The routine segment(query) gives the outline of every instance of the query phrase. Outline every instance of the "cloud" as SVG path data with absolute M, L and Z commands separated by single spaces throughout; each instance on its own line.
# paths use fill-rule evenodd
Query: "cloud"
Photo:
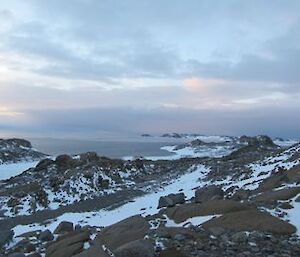
M 290 116 L 299 110 L 300 82 L 299 68 L 300 64 L 300 26 L 299 1 L 250 1 L 246 2 L 237 0 L 221 1 L 175 0 L 171 2 L 127 0 L 122 2 L 118 1 L 75 0 L 71 1 L 2 0 L 0 14 L 0 102 L 4 109 L 0 113 L 5 118 L 0 125 L 16 124 L 24 130 L 31 130 L 30 126 L 40 129 L 71 130 L 75 128 L 93 131 L 100 127 L 104 130 L 123 130 L 122 124 L 131 124 L 125 131 L 150 130 L 193 130 L 193 126 L 206 131 L 218 131 L 217 127 L 233 133 L 244 130 L 244 123 L 253 130 L 258 131 L 248 120 L 253 120 L 257 126 L 272 130 L 265 119 L 278 126 L 275 116 L 270 109 L 286 110 L 287 126 L 292 126 Z M 60 114 L 67 116 L 73 113 L 79 114 L 64 121 Z M 9 114 L 23 113 L 14 122 Z M 94 117 L 104 121 L 104 125 L 95 121 Z M 293 129 L 288 127 L 284 131 L 292 133 Z M 261 119 L 261 112 L 266 115 Z M 207 125 L 200 124 L 199 119 Z

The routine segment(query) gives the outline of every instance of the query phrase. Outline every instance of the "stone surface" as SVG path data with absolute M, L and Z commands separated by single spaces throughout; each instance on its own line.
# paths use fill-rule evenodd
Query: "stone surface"
M 292 234 L 296 232 L 296 228 L 292 225 L 287 222 L 282 220 L 267 213 L 254 210 L 244 211 L 236 212 L 225 214 L 217 218 L 212 219 L 202 224 L 205 229 L 209 229 L 211 227 L 221 227 L 226 230 L 235 231 L 262 231 L 269 232 L 277 234 Z
M 54 237 L 51 231 L 50 230 L 47 230 L 43 231 L 39 234 L 38 239 L 42 241 L 51 241 L 55 238 Z
M 213 185 L 209 186 L 196 190 L 195 195 L 195 201 L 199 203 L 211 200 L 221 199 L 224 197 L 224 193 L 221 187 L 219 186 L 218 186 Z
M 0 231 L 0 248 L 4 246 L 6 244 L 12 240 L 14 234 L 12 230 L 3 230 L 5 231 Z
M 139 215 L 133 216 L 117 223 L 103 229 L 97 236 L 96 240 L 107 246 L 112 251 L 125 244 L 139 239 L 143 239 L 147 233 L 150 227 L 149 223 L 145 219 Z
M 49 244 L 47 248 L 46 249 L 46 257 L 56 257 L 61 256 L 68 257 L 80 252 L 80 250 L 82 250 L 84 242 L 88 241 L 90 239 L 90 235 L 89 232 L 85 231 L 83 232 L 72 232 L 63 236 L 63 237 L 59 238 L 54 242 Z
M 73 231 L 73 223 L 65 221 L 62 221 L 57 227 L 54 231 L 54 234 L 58 234 L 62 233 L 69 232 Z
M 146 240 L 135 240 L 137 241 L 130 242 L 116 249 L 114 253 L 116 257 L 154 257 L 155 252 L 154 251 L 154 247 L 150 241 Z
M 167 207 L 172 207 L 176 205 L 177 204 L 183 204 L 185 201 L 185 195 L 183 193 L 180 193 L 176 194 L 168 194 L 170 195 L 160 197 L 159 202 L 158 208 Z
M 265 192 L 261 194 L 254 198 L 254 200 L 258 202 L 262 202 L 267 203 L 276 201 L 281 200 L 286 200 L 290 199 L 294 197 L 298 194 L 300 193 L 300 187 L 294 187 L 290 188 L 280 189 L 278 190 Z
M 211 200 L 213 201 L 208 201 L 201 203 L 189 203 L 167 209 L 163 211 L 169 218 L 173 220 L 177 223 L 183 222 L 189 218 L 200 216 L 220 214 L 251 209 L 256 208 L 246 203 L 241 203 L 236 201 L 230 200 Z

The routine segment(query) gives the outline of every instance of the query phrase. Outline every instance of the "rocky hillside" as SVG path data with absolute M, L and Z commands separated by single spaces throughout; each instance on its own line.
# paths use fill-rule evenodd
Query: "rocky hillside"
M 47 155 L 39 152 L 32 148 L 32 146 L 30 142 L 26 140 L 22 139 L 12 138 L 14 139 L 0 139 L 0 164 L 9 163 L 15 163 L 23 161 L 28 161 L 39 160 L 46 157 Z
M 229 155 L 232 153 L 238 154 L 238 150 L 251 153 L 254 152 L 260 152 L 264 154 L 269 151 L 269 152 L 273 152 L 280 149 L 285 147 L 294 141 L 280 141 L 282 146 L 276 145 L 270 137 L 263 135 L 252 137 L 247 136 L 235 137 L 216 137 L 218 136 L 211 137 L 199 136 L 195 139 L 189 142 L 177 145 L 165 147 L 161 148 L 175 154 L 168 159 L 178 159 L 184 157 L 221 157 Z
M 190 158 L 168 161 L 136 160 L 132 161 L 114 160 L 98 156 L 94 153 L 88 153 L 73 157 L 65 155 L 59 156 L 55 160 L 45 159 L 35 167 L 14 178 L 4 181 L 0 189 L 2 217 L 0 221 L 0 242 L 4 256 L 26 256 L 57 256 L 142 257 L 237 256 L 241 257 L 254 256 L 300 256 L 300 221 L 300 143 L 287 148 L 280 148 L 265 138 L 257 137 L 256 139 L 245 137 L 240 147 L 227 156 L 222 157 Z

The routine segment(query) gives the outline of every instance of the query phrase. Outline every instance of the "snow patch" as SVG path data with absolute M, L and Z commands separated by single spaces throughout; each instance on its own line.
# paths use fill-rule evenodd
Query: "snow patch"
M 8 164 L 4 164 L 0 165 L 0 180 L 3 180 L 8 179 L 14 176 L 16 176 L 20 174 L 24 171 L 28 169 L 36 166 L 39 161 L 27 161 L 25 162 L 21 162 Z

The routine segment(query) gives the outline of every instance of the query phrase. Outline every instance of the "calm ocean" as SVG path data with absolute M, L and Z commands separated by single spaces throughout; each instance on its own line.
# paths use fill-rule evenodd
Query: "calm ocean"
M 125 156 L 162 156 L 170 155 L 170 153 L 164 150 L 159 149 L 163 146 L 169 145 L 173 145 L 180 142 L 174 140 L 161 138 L 165 142 L 159 142 L 151 138 L 139 139 L 139 141 L 113 141 L 91 140 L 58 139 L 46 138 L 30 138 L 33 147 L 40 151 L 51 155 L 68 154 L 72 155 L 81 153 L 89 151 L 93 151 L 98 153 L 98 155 L 104 156 L 112 158 L 121 158 Z

